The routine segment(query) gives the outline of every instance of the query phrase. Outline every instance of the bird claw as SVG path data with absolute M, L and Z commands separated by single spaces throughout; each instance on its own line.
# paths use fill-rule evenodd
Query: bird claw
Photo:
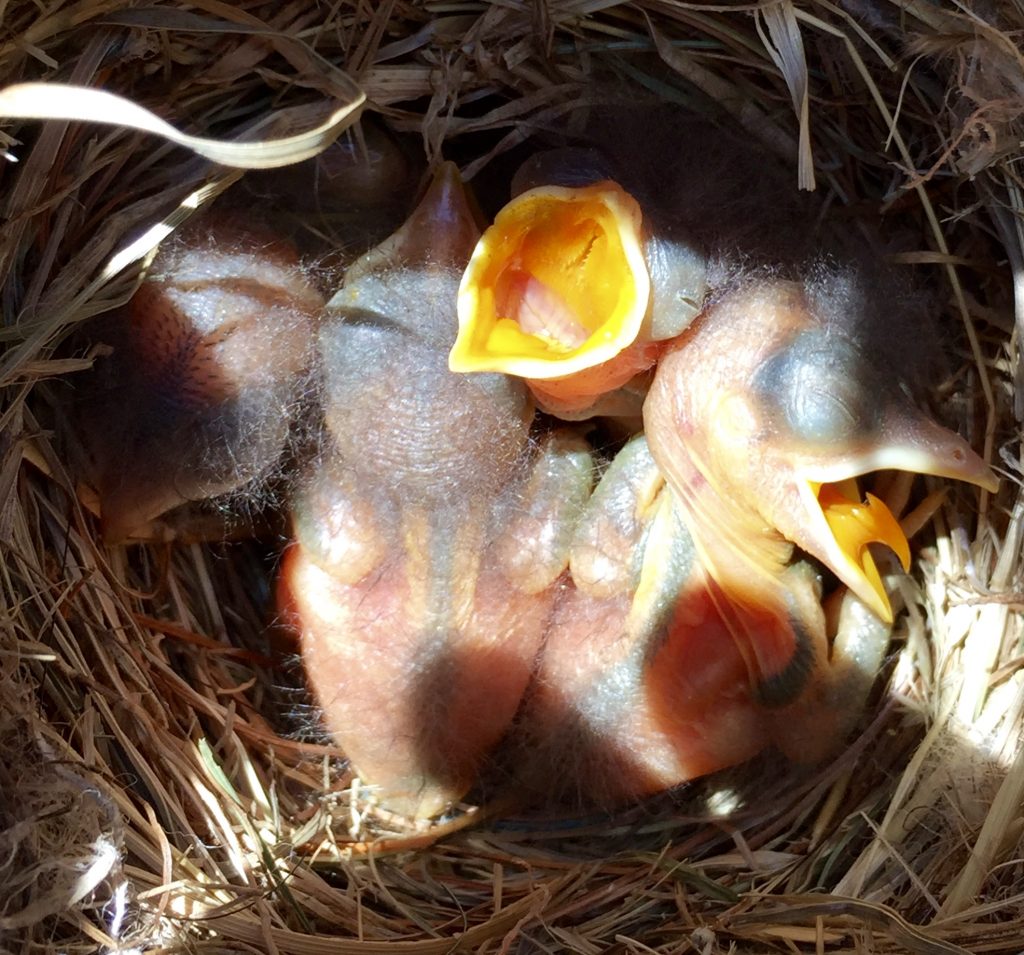
M 576 588 L 594 597 L 609 597 L 634 591 L 639 583 L 643 551 L 641 541 L 648 528 L 652 512 L 665 481 L 650 454 L 645 438 L 639 436 L 630 440 L 612 460 L 589 501 L 574 532 L 570 557 L 571 574 Z
M 558 430 L 543 438 L 539 452 L 531 464 L 529 474 L 520 493 L 510 507 L 494 547 L 495 559 L 511 583 L 522 593 L 537 593 L 552 586 L 565 571 L 569 562 L 574 530 L 587 503 L 593 487 L 595 467 L 589 444 L 573 432 Z

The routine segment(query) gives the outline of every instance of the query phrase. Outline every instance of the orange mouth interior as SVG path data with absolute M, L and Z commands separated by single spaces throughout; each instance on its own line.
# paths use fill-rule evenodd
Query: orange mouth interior
M 614 183 L 604 182 L 582 188 L 541 187 L 523 194 L 506 206 L 482 237 L 463 278 L 458 305 L 460 330 L 449 360 L 453 371 L 497 371 L 529 378 L 558 378 L 607 361 L 635 341 L 646 312 L 649 296 L 649 279 L 641 251 L 640 210 L 635 200 Z
M 862 501 L 855 479 L 849 479 L 842 482 L 811 485 L 847 569 L 866 583 L 877 598 L 876 612 L 883 610 L 881 616 L 887 623 L 892 621 L 891 606 L 878 570 L 868 546 L 873 543 L 881 543 L 889 547 L 896 555 L 905 571 L 910 568 L 910 550 L 908 541 L 894 515 L 880 499 L 868 492 Z

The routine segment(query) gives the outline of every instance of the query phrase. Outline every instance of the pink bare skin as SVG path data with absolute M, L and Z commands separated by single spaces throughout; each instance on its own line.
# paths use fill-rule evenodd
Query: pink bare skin
M 962 438 L 939 425 L 913 404 L 867 331 L 875 320 L 873 312 L 893 309 L 875 296 L 864 277 L 831 270 L 803 283 L 755 277 L 722 294 L 664 355 L 644 407 L 644 423 L 652 454 L 680 503 L 680 513 L 711 576 L 731 595 L 763 591 L 758 603 L 781 606 L 784 596 L 770 596 L 796 545 L 825 564 L 880 617 L 891 619 L 884 590 L 870 579 L 870 557 L 863 543 L 839 541 L 828 519 L 826 488 L 835 486 L 859 497 L 850 482 L 882 468 L 962 480 L 994 490 L 995 477 Z M 906 547 L 886 531 L 866 539 Z
M 131 303 L 87 329 L 92 343 L 109 345 L 112 354 L 97 360 L 96 372 L 82 382 L 77 427 L 86 447 L 85 476 L 99 494 L 106 542 L 202 532 L 205 522 L 186 509 L 163 527 L 150 523 L 183 504 L 252 488 L 276 471 L 292 422 L 306 411 L 316 331 L 325 301 L 304 256 L 316 257 L 320 273 L 351 261 L 355 253 L 392 231 L 404 213 L 416 175 L 401 146 L 387 131 L 368 120 L 345 134 L 316 159 L 291 167 L 250 173 L 239 187 L 164 243 Z M 215 521 L 208 529 L 221 537 L 224 525 Z
M 105 320 L 98 335 L 112 346 L 112 354 L 99 360 L 79 407 L 80 428 L 89 457 L 88 472 L 100 496 L 104 540 L 110 544 L 126 540 L 155 518 L 182 504 L 231 492 L 272 470 L 285 445 L 291 418 L 298 404 L 313 356 L 310 344 L 324 302 L 290 245 L 230 219 L 211 217 L 162 250 L 137 293 L 124 309 Z
M 328 730 L 345 750 L 364 785 L 390 810 L 426 819 L 452 808 L 493 764 L 530 797 L 560 795 L 605 804 L 635 799 L 735 764 L 773 746 L 795 760 L 814 762 L 842 743 L 860 709 L 888 643 L 892 609 L 866 543 L 834 533 L 826 513 L 842 485 L 839 508 L 860 506 L 856 478 L 883 467 L 955 477 L 991 488 L 994 477 L 962 440 L 926 418 L 872 357 L 861 319 L 869 302 L 836 274 L 793 282 L 768 271 L 747 276 L 725 263 L 721 237 L 710 244 L 714 262 L 671 217 L 691 207 L 653 179 L 646 201 L 654 213 L 641 245 L 653 288 L 640 343 L 567 379 L 525 381 L 502 374 L 449 372 L 459 282 L 480 231 L 455 168 L 445 166 L 403 227 L 347 268 L 343 287 L 326 306 L 290 247 L 258 231 L 215 222 L 163 251 L 138 295 L 110 328 L 113 351 L 81 411 L 108 542 L 130 538 L 146 523 L 183 503 L 233 491 L 276 468 L 296 413 L 318 397 L 323 427 L 290 499 L 296 540 L 283 557 L 278 593 L 282 616 L 299 635 L 303 662 Z M 521 330 L 574 340 L 574 316 L 557 292 L 512 274 L 508 294 L 523 297 Z M 566 420 L 607 415 L 623 438 L 644 427 L 610 462 L 595 490 L 593 454 L 578 432 L 537 419 L 534 403 Z M 607 175 L 593 151 L 565 150 L 527 167 L 521 181 L 587 183 Z M 821 565 L 843 581 L 825 614 Z
M 815 762 L 839 746 L 859 713 L 887 645 L 890 629 L 846 594 L 838 635 L 827 633 L 818 575 L 805 563 L 794 564 L 781 575 L 778 589 L 786 595 L 784 611 L 727 595 L 701 565 L 693 541 L 680 518 L 680 508 L 640 437 L 629 443 L 610 466 L 583 514 L 570 553 L 574 585 L 564 590 L 547 632 L 536 677 L 513 738 L 512 757 L 519 782 L 537 799 L 555 794 L 585 803 L 612 804 L 648 795 L 745 761 L 773 744 L 798 761 Z
M 848 275 L 832 271 L 802 283 L 757 276 L 721 293 L 663 355 L 644 406 L 645 434 L 626 445 L 609 467 L 580 520 L 569 558 L 573 585 L 560 601 L 545 639 L 537 676 L 517 731 L 516 757 L 524 781 L 535 793 L 550 791 L 553 777 L 571 794 L 589 801 L 616 802 L 649 794 L 746 760 L 770 745 L 797 761 L 815 763 L 841 745 L 861 709 L 887 645 L 893 611 L 866 544 L 876 540 L 903 551 L 907 545 L 891 515 L 858 519 L 852 535 L 831 519 L 829 487 L 842 488 L 840 515 L 862 508 L 854 479 L 882 467 L 954 477 L 992 489 L 995 477 L 965 442 L 919 411 L 870 347 L 857 311 L 876 304 Z M 825 618 L 821 576 L 793 547 L 797 544 L 840 577 L 833 614 Z
M 297 544 L 286 556 L 281 585 L 282 602 L 299 630 L 306 672 L 329 729 L 388 808 L 414 816 L 435 816 L 461 797 L 476 779 L 482 763 L 510 726 L 529 680 L 568 557 L 571 510 L 581 508 L 591 486 L 589 451 L 577 439 L 555 436 L 538 444 L 529 437 L 534 412 L 524 384 L 501 375 L 461 376 L 447 371 L 447 355 L 456 331 L 455 300 L 459 277 L 479 233 L 454 169 L 445 167 L 401 231 L 350 268 L 344 288 L 332 300 L 318 340 L 324 387 L 325 446 L 294 501 Z

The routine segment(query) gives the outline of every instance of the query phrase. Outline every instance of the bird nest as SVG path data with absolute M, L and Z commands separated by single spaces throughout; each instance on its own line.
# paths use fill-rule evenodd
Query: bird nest
M 579 122 L 602 86 L 670 103 L 741 131 L 750 151 L 780 158 L 800 188 L 817 190 L 832 214 L 900 238 L 891 260 L 931 287 L 948 373 L 931 387 L 933 408 L 1001 474 L 998 494 L 952 488 L 919 531 L 888 666 L 856 734 L 836 761 L 813 770 L 781 769 L 767 758 L 630 807 L 523 813 L 498 792 L 435 823 L 411 823 L 380 808 L 317 726 L 299 667 L 271 630 L 273 567 L 284 536 L 271 517 L 256 541 L 174 539 L 125 548 L 105 546 L 70 466 L 59 395 L 96 357 L 67 345 L 74 328 L 129 298 L 149 246 L 124 252 L 153 226 L 182 219 L 182 202 L 245 186 L 238 172 L 136 128 L 69 121 L 67 108 L 46 124 L 9 120 L 0 135 L 11 159 L 0 168 L 2 325 L 0 457 L 0 936 L 7 951 L 527 952 L 1018 952 L 1024 928 L 1021 622 L 1021 392 L 1015 293 L 1023 279 L 1024 201 L 1017 163 L 1024 96 L 1020 12 L 1011 4 L 802 0 L 714 5 L 655 0 L 597 2 L 169 3 L 147 6 L 87 0 L 78 3 L 6 4 L 0 44 L 0 81 L 70 83 L 118 92 L 189 135 L 260 143 L 324 126 L 323 142 L 352 120 L 358 99 L 414 145 L 425 169 L 451 157 L 484 193 L 489 176 L 535 134 Z

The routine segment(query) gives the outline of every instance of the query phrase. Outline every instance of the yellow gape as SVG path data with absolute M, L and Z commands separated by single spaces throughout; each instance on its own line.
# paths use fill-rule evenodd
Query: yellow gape
M 891 606 L 879 573 L 868 547 L 869 543 L 882 543 L 893 550 L 905 571 L 909 571 L 910 563 L 909 543 L 898 522 L 884 502 L 870 493 L 866 494 L 866 502 L 861 501 L 856 482 L 851 479 L 837 484 L 811 485 L 841 555 L 852 572 L 859 575 L 867 582 L 878 601 L 871 607 L 885 623 L 893 622 Z
M 636 341 L 649 304 L 650 282 L 641 247 L 641 212 L 635 200 L 614 182 L 607 181 L 581 188 L 547 186 L 529 190 L 507 205 L 479 241 L 461 282 L 458 299 L 459 333 L 448 360 L 454 372 L 496 371 L 532 379 L 561 378 L 606 362 Z

